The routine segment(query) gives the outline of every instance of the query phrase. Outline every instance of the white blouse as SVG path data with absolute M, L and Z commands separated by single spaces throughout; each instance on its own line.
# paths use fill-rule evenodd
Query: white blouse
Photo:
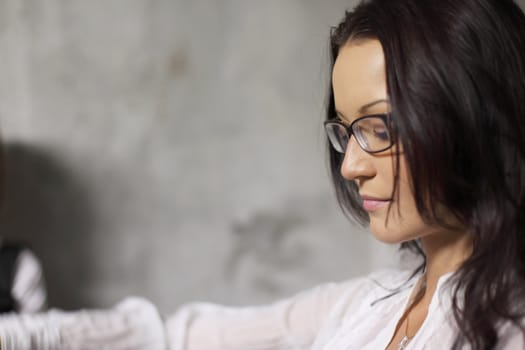
M 411 278 L 408 271 L 388 270 L 342 283 L 326 284 L 269 306 L 236 308 L 200 303 L 186 305 L 164 322 L 153 305 L 144 299 L 131 298 L 109 310 L 68 312 L 56 311 L 34 315 L 10 315 L 0 317 L 0 338 L 2 350 L 22 350 L 37 349 L 98 350 L 262 350 L 306 349 L 317 350 L 368 350 L 385 349 L 405 308 L 418 277 Z M 407 346 L 406 350 L 433 349 L 450 349 L 456 333 L 450 307 L 450 286 L 446 282 L 450 274 L 440 278 L 436 292 L 431 302 L 426 320 Z M 525 345 L 520 329 L 506 324 L 501 329 L 501 340 L 497 349 L 524 349 Z

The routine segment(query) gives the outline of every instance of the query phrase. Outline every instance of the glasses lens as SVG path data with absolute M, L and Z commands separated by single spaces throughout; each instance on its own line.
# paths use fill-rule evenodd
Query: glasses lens
M 337 152 L 341 153 L 345 153 L 349 138 L 349 136 L 344 126 L 337 123 L 328 123 L 324 125 L 329 140 L 332 146 Z
M 378 117 L 366 117 L 359 120 L 351 126 L 355 136 L 361 147 L 368 152 L 376 152 L 384 150 L 391 146 L 391 137 L 387 126 L 382 118 Z

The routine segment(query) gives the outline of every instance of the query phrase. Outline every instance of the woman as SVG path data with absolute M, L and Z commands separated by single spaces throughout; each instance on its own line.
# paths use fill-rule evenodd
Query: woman
M 364 221 L 369 219 L 371 231 L 382 241 L 399 242 L 418 251 L 425 260 L 421 283 L 398 322 L 389 347 L 409 341 L 427 318 L 433 322 L 431 305 L 440 276 L 450 276 L 450 306 L 458 332 L 454 340 L 456 347 L 466 343 L 477 349 L 491 348 L 505 340 L 503 327 L 521 328 L 524 311 L 522 304 L 525 298 L 525 228 L 522 216 L 524 207 L 525 123 L 525 17 L 512 1 L 402 1 L 373 1 L 356 9 L 334 33 L 331 47 L 336 58 L 333 73 L 333 91 L 329 106 L 329 131 L 339 152 L 346 143 L 344 124 L 352 124 L 354 135 L 344 153 L 330 151 L 331 168 L 340 203 L 346 211 Z M 366 57 L 376 59 L 379 66 L 385 65 L 385 77 L 381 68 L 367 73 Z M 386 118 L 358 119 L 366 114 L 386 114 Z M 390 139 L 385 133 L 393 127 Z M 355 66 L 363 63 L 361 71 Z
M 328 284 L 267 307 L 235 309 L 203 304 L 188 305 L 180 310 L 163 325 L 152 306 L 141 300 L 130 300 L 110 311 L 46 314 L 24 320 L 9 318 L 0 321 L 0 337 L 3 349 L 29 349 L 32 345 L 16 346 L 16 331 L 42 348 L 97 349 L 101 348 L 194 349 L 518 349 L 525 348 L 523 321 L 525 294 L 525 220 L 522 215 L 525 204 L 525 16 L 512 0 L 368 0 L 356 7 L 332 33 L 332 80 L 325 128 L 330 141 L 329 154 L 333 180 L 339 201 L 346 213 L 366 224 L 380 241 L 401 244 L 421 255 L 424 263 L 415 271 L 385 271 L 339 284 Z

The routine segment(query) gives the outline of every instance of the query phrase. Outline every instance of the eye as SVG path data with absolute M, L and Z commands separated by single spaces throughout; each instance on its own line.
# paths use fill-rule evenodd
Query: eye
M 369 137 L 373 137 L 378 138 L 382 140 L 389 140 L 389 135 L 388 131 L 385 126 L 382 122 L 374 122 L 370 120 L 365 120 L 367 121 L 362 123 L 357 126 L 357 131 L 361 134 Z
M 386 130 L 384 126 L 377 126 L 379 127 L 374 127 L 373 131 L 374 137 L 378 138 L 384 141 L 388 141 L 389 139 L 389 134 L 387 130 Z

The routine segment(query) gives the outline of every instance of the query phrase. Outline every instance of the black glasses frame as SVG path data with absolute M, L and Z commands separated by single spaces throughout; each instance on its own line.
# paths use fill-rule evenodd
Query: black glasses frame
M 350 142 L 350 139 L 353 135 L 355 137 L 357 142 L 362 149 L 366 152 L 372 154 L 382 152 L 392 147 L 394 143 L 391 136 L 392 132 L 391 123 L 391 116 L 388 114 L 375 114 L 371 115 L 366 115 L 356 119 L 349 125 L 346 124 L 341 121 L 334 119 L 325 121 L 324 124 L 325 131 L 328 133 L 327 126 L 330 125 L 336 124 L 343 127 L 346 131 L 348 138 L 348 142 Z M 387 128 L 390 140 L 389 145 L 381 149 L 372 151 L 368 150 L 366 146 L 362 144 L 362 142 L 359 137 L 355 136 L 354 126 L 357 126 L 357 123 L 365 119 L 370 119 L 373 118 L 380 118 L 384 123 Z M 338 153 L 342 153 L 335 149 L 332 142 L 328 136 L 331 145 Z

